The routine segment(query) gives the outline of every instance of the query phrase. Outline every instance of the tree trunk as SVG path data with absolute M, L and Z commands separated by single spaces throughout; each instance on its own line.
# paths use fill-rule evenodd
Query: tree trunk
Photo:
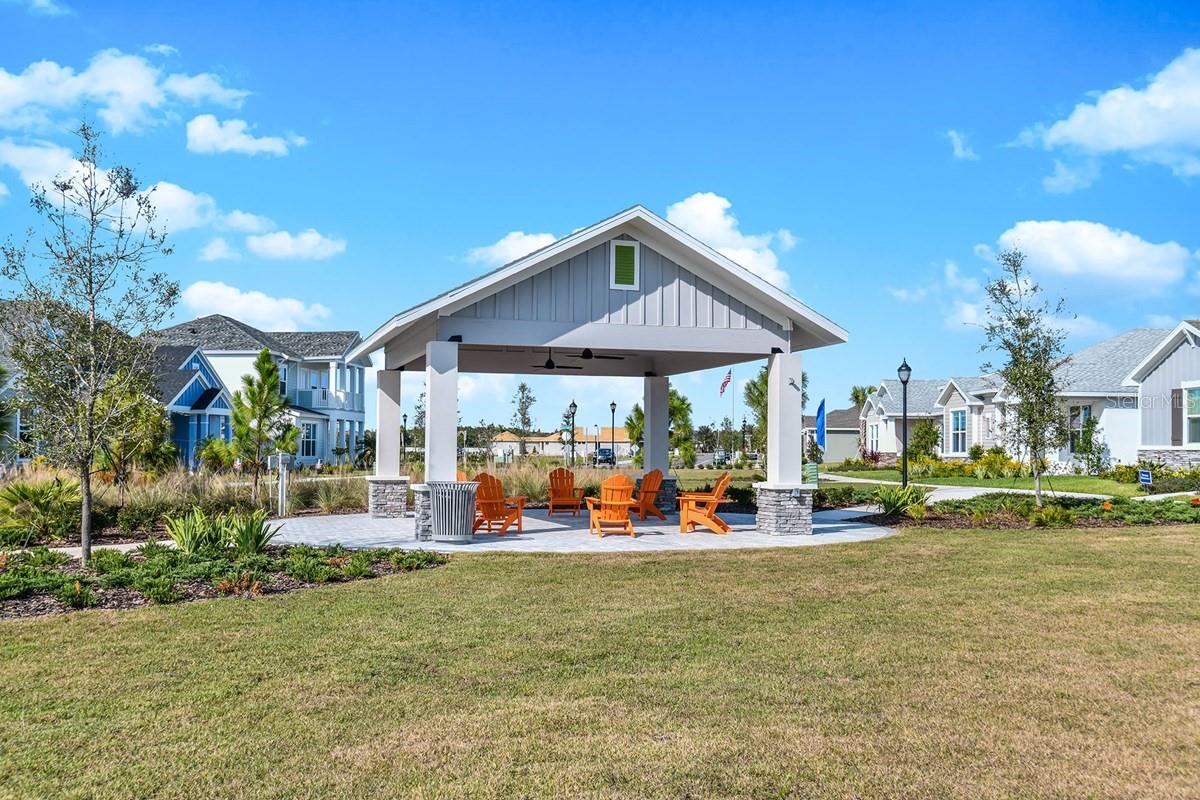
M 90 477 L 90 466 L 83 466 L 80 471 L 81 509 L 81 523 L 80 533 L 81 537 L 82 557 L 84 564 L 91 559 L 91 527 L 92 505 L 92 493 Z
M 1041 508 L 1043 504 L 1041 482 L 1041 470 L 1038 464 L 1041 459 L 1035 459 L 1033 469 L 1034 487 L 1035 503 L 1038 508 Z

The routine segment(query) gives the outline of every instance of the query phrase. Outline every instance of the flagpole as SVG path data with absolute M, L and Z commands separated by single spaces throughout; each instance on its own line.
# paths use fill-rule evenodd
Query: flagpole
M 736 381 L 733 375 L 733 369 L 731 366 L 731 380 L 730 384 L 731 392 L 731 435 L 736 428 L 736 411 L 735 407 L 736 401 Z M 732 461 L 734 450 L 731 446 L 730 457 Z

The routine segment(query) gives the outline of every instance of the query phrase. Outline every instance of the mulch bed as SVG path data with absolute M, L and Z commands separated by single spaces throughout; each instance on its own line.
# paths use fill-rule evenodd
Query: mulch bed
M 965 530 L 971 529 L 986 530 L 1040 530 L 1023 515 L 997 512 L 989 515 L 984 521 L 977 521 L 966 515 L 928 512 L 924 518 L 915 520 L 905 516 L 893 517 L 877 514 L 861 517 L 859 521 L 884 527 L 917 529 L 926 528 Z M 1067 526 L 1053 525 L 1046 528 L 1118 528 L 1136 526 L 1177 526 L 1185 523 L 1169 520 L 1141 521 L 1134 522 L 1110 517 L 1078 517 Z

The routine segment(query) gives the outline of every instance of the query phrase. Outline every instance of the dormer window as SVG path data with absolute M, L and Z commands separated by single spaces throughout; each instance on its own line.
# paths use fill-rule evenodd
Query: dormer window
M 637 241 L 616 239 L 610 242 L 610 288 L 618 290 L 638 290 L 640 286 L 640 245 Z

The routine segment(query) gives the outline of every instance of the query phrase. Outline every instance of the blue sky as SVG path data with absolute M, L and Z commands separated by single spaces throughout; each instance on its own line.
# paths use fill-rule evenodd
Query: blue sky
M 851 332 L 849 344 L 810 353 L 811 396 L 841 407 L 850 385 L 889 377 L 904 356 L 921 378 L 973 373 L 983 360 L 976 320 L 995 248 L 1019 244 L 1045 288 L 1067 299 L 1074 345 L 1200 313 L 1196 183 L 1200 170 L 1200 51 L 1200 13 L 1193 4 L 1037 4 L 657 4 L 429 5 L 246 3 L 143 4 L 0 0 L 0 234 L 16 234 L 30 221 L 25 184 L 63 165 L 71 126 L 86 114 L 108 132 L 107 149 L 157 190 L 177 252 L 162 264 L 187 290 L 177 318 L 220 311 L 269 327 L 372 329 L 395 312 L 489 268 L 490 261 L 640 203 L 670 217 L 786 288 Z M 610 398 L 626 409 L 641 390 L 637 382 L 533 378 L 538 422 L 549 427 L 574 395 L 584 424 L 606 423 Z M 508 421 L 515 378 L 476 376 L 464 384 L 462 419 Z M 728 413 L 728 398 L 717 398 L 718 373 L 681 378 L 699 424 Z

